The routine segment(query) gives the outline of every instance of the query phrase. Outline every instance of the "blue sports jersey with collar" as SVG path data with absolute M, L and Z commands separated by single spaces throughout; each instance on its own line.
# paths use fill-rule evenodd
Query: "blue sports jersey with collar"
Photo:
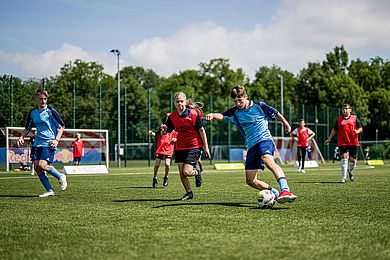
M 36 147 L 50 147 L 50 141 L 55 139 L 59 128 L 63 127 L 65 125 L 58 112 L 53 108 L 49 106 L 41 110 L 37 108 L 31 110 L 28 116 L 28 121 L 25 128 L 29 130 L 35 126 L 37 129 L 33 146 Z
M 249 148 L 262 141 L 267 140 L 273 140 L 272 136 L 268 128 L 268 121 L 271 119 L 275 119 L 278 113 L 278 111 L 264 102 L 258 102 L 250 101 L 250 105 L 248 109 L 240 109 L 235 106 L 222 113 L 224 120 L 229 120 L 233 122 L 238 128 L 245 139 L 246 146 Z

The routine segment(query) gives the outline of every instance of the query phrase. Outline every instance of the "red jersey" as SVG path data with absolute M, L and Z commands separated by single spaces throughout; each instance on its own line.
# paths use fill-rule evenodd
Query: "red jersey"
M 338 133 L 338 146 L 360 146 L 358 139 L 358 134 L 357 134 L 353 131 L 361 128 L 361 124 L 359 119 L 354 115 L 350 115 L 350 117 L 346 119 L 342 116 L 339 116 L 336 122 L 335 129 Z
M 201 121 L 201 111 L 196 109 L 192 109 L 186 108 L 186 110 L 180 115 L 175 111 L 170 114 L 167 120 L 166 124 L 168 127 L 168 132 L 174 129 L 178 133 L 176 145 L 176 150 L 189 150 L 195 148 L 203 148 L 204 144 L 199 133 L 199 129 L 203 127 Z
M 298 147 L 308 147 L 308 140 L 309 136 L 313 134 L 312 130 L 306 127 L 304 128 L 297 127 L 292 133 L 298 137 Z
M 84 141 L 80 139 L 77 139 L 73 141 L 71 147 L 72 145 L 73 151 L 73 157 L 82 157 L 83 155 L 83 150 L 85 146 L 84 145 Z
M 174 144 L 175 144 L 172 140 L 173 138 L 177 138 L 177 132 L 175 131 L 170 132 L 172 133 L 162 134 L 158 134 L 157 149 L 155 154 L 160 154 L 170 156 L 172 156 L 174 152 Z

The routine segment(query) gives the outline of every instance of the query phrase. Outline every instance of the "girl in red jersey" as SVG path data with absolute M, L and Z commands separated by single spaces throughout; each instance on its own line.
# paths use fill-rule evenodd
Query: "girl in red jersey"
M 344 104 L 342 107 L 342 111 L 343 115 L 338 117 L 334 127 L 331 132 L 329 136 L 325 142 L 325 144 L 329 144 L 334 135 L 338 132 L 338 144 L 340 152 L 341 158 L 340 162 L 341 168 L 342 177 L 340 182 L 345 184 L 346 180 L 346 173 L 348 172 L 349 177 L 350 181 L 354 181 L 353 169 L 355 169 L 357 160 L 357 149 L 360 145 L 358 139 L 358 134 L 363 131 L 361 123 L 357 116 L 351 114 L 352 108 L 351 104 Z
M 305 123 L 304 119 L 300 119 L 299 122 L 299 127 L 295 129 L 290 133 L 291 137 L 297 136 L 298 140 L 297 150 L 298 164 L 298 172 L 300 172 L 305 173 L 304 166 L 307 148 L 309 146 L 309 142 L 315 135 L 315 133 L 309 128 L 305 127 Z
M 181 180 L 186 192 L 186 193 L 180 200 L 189 200 L 193 198 L 193 194 L 188 177 L 191 176 L 195 176 L 196 186 L 200 187 L 202 183 L 201 172 L 195 168 L 202 150 L 209 159 L 210 157 L 206 132 L 201 122 L 202 112 L 196 108 L 200 108 L 204 105 L 201 103 L 196 103 L 190 100 L 187 100 L 185 93 L 179 92 L 174 95 L 176 109 L 169 115 L 166 121 L 162 126 L 167 132 L 171 132 L 174 130 L 178 133 L 175 152 L 175 163 L 178 163 L 178 167 Z
M 163 187 L 168 186 L 168 177 L 170 169 L 171 160 L 174 150 L 174 145 L 177 140 L 177 131 L 172 131 L 171 133 L 167 133 L 164 129 L 160 128 L 157 132 L 149 131 L 150 136 L 157 136 L 157 149 L 155 154 L 156 158 L 154 169 L 154 173 L 152 186 L 156 189 L 158 185 L 157 176 L 158 170 L 160 166 L 161 160 L 165 160 L 165 175 L 163 179 Z
M 71 146 L 73 149 L 74 165 L 79 165 L 82 157 L 84 156 L 84 152 L 85 146 L 84 142 L 81 138 L 81 134 L 79 133 L 76 134 L 76 139 L 72 142 Z

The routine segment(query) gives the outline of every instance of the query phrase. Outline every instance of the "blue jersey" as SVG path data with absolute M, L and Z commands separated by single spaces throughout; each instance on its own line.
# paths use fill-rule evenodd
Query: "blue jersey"
M 233 122 L 237 127 L 245 139 L 246 145 L 249 149 L 253 146 L 262 141 L 269 140 L 273 140 L 272 136 L 268 128 L 268 123 L 269 119 L 275 119 L 278 113 L 276 109 L 263 102 L 258 102 L 250 101 L 250 107 L 247 109 L 240 109 L 235 106 L 230 108 L 226 111 L 222 113 L 225 120 L 229 120 Z
M 59 128 L 64 127 L 65 125 L 58 112 L 53 108 L 49 106 L 41 110 L 37 108 L 33 109 L 29 112 L 27 123 L 25 127 L 26 129 L 30 130 L 35 126 L 37 130 L 35 135 L 35 139 L 33 145 L 35 147 L 50 147 L 50 141 L 55 139 Z

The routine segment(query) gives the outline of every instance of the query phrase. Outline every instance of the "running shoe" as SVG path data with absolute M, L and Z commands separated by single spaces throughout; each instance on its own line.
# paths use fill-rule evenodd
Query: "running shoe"
M 53 190 L 49 190 L 51 191 L 48 191 L 38 196 L 41 198 L 47 198 L 45 197 L 55 196 L 55 194 Z
M 297 196 L 295 195 L 291 192 L 287 190 L 282 190 L 284 191 L 281 191 L 279 196 L 276 199 L 278 203 L 282 204 L 287 202 L 291 202 L 290 203 L 296 200 Z
M 164 187 L 168 186 L 168 176 L 165 176 L 163 180 L 163 185 Z

